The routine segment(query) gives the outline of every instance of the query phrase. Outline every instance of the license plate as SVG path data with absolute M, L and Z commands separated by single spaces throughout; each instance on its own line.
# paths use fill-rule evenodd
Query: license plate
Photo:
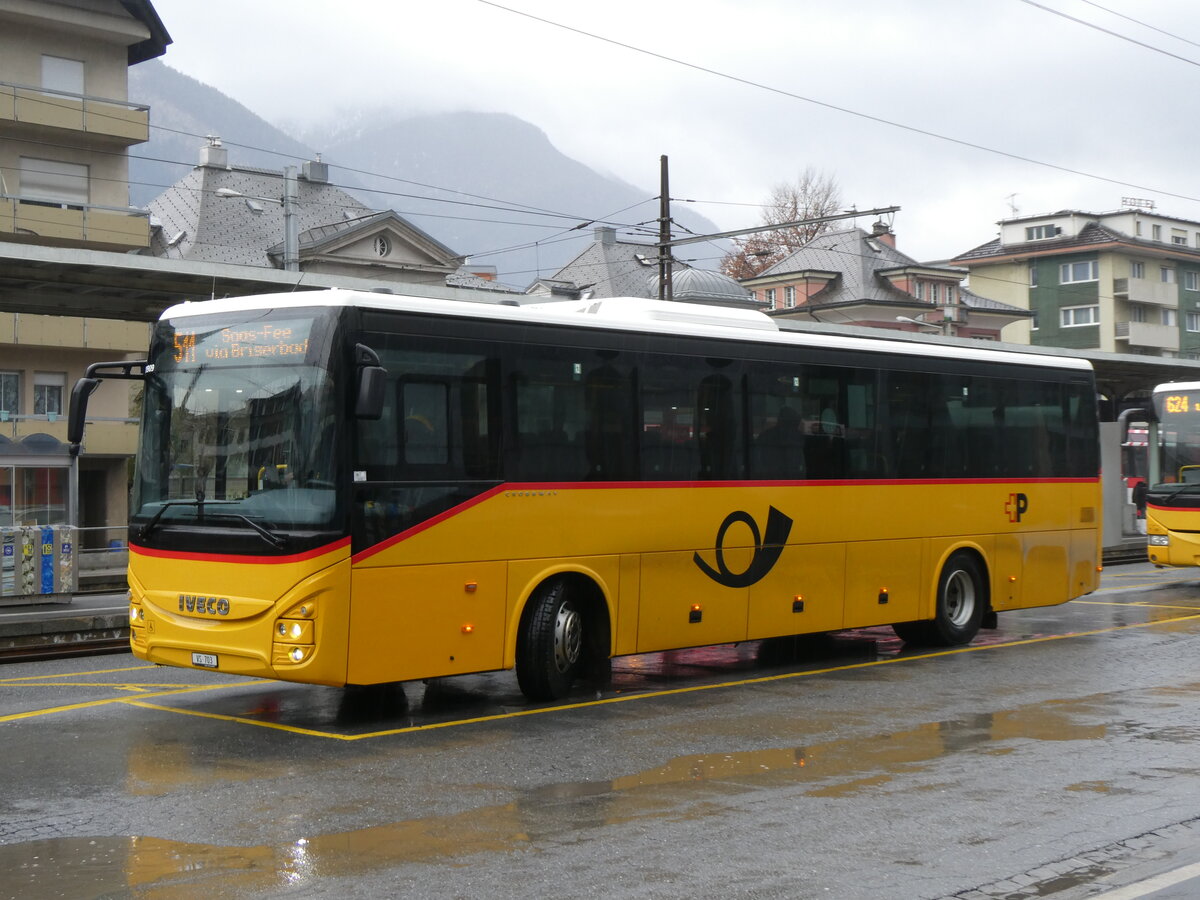
M 209 668 L 218 668 L 218 655 L 198 652 L 192 652 L 192 665 Z

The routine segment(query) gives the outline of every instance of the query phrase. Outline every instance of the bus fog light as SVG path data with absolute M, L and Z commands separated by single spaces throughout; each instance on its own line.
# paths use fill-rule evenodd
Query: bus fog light
M 299 662 L 303 660 L 304 656 L 304 652 L 302 648 L 296 647 L 291 650 L 289 656 L 295 662 Z
M 1168 535 L 1160 535 L 1156 534 L 1154 535 L 1149 535 L 1148 540 L 1148 544 L 1151 546 L 1169 546 L 1169 539 Z

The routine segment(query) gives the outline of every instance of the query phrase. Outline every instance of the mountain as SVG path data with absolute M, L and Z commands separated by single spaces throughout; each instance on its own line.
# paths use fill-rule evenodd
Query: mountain
M 330 166 L 332 180 L 375 209 L 392 209 L 473 263 L 498 267 L 501 282 L 521 288 L 540 275 L 551 275 L 585 248 L 596 223 L 611 224 L 635 240 L 654 240 L 645 226 L 633 232 L 622 227 L 657 217 L 656 189 L 640 188 L 595 171 L 558 151 L 539 128 L 514 116 L 496 113 L 457 112 L 415 116 L 376 111 L 341 117 L 336 126 L 310 128 L 295 136 L 259 117 L 230 97 L 155 60 L 130 69 L 130 99 L 151 106 L 151 140 L 130 153 L 131 202 L 142 207 L 196 164 L 204 135 L 218 135 L 229 149 L 232 165 L 274 169 L 315 157 L 316 150 Z M 714 223 L 686 209 L 674 211 L 680 225 L 698 234 L 718 231 Z M 647 169 L 657 171 L 657 160 L 650 160 Z

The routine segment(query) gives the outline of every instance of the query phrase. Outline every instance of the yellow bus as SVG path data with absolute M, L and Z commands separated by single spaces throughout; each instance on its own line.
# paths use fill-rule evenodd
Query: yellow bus
M 1147 543 L 1149 560 L 1161 567 L 1171 566 L 1180 567 L 1200 565 L 1200 382 L 1161 384 L 1153 390 L 1153 422 L 1150 432 L 1150 468 L 1145 498 Z
M 947 645 L 967 643 L 1001 611 L 1062 603 L 1096 589 L 1100 557 L 1097 422 L 1093 374 L 1087 362 L 970 347 L 790 332 L 759 312 L 630 299 L 522 306 L 334 291 L 179 304 L 161 315 L 145 363 L 99 365 L 76 387 L 70 439 L 80 439 L 87 396 L 105 374 L 144 378 L 144 405 L 129 528 L 132 650 L 152 662 L 327 685 L 365 685 L 515 668 L 519 687 L 532 699 L 563 697 L 577 680 L 603 677 L 612 656 L 890 624 L 904 640 Z

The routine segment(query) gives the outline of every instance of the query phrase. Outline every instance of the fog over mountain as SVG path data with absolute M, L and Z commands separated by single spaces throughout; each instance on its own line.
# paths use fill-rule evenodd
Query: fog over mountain
M 640 188 L 594 170 L 560 153 L 536 126 L 507 114 L 464 112 L 406 116 L 388 111 L 338 111 L 330 125 L 293 133 L 258 116 L 232 98 L 155 60 L 130 69 L 130 99 L 151 105 L 151 141 L 131 149 L 130 202 L 141 207 L 196 165 L 205 135 L 218 135 L 228 149 L 231 165 L 276 169 L 320 155 L 331 167 L 331 180 L 373 208 L 394 210 L 473 263 L 497 266 L 501 282 L 521 288 L 540 275 L 550 275 L 584 249 L 596 224 L 614 224 L 623 238 L 653 241 L 656 228 L 658 159 L 647 160 L 648 187 Z M 710 221 L 677 204 L 672 209 L 678 230 L 709 234 L 720 229 Z M 715 268 L 720 247 L 702 245 L 700 267 Z

